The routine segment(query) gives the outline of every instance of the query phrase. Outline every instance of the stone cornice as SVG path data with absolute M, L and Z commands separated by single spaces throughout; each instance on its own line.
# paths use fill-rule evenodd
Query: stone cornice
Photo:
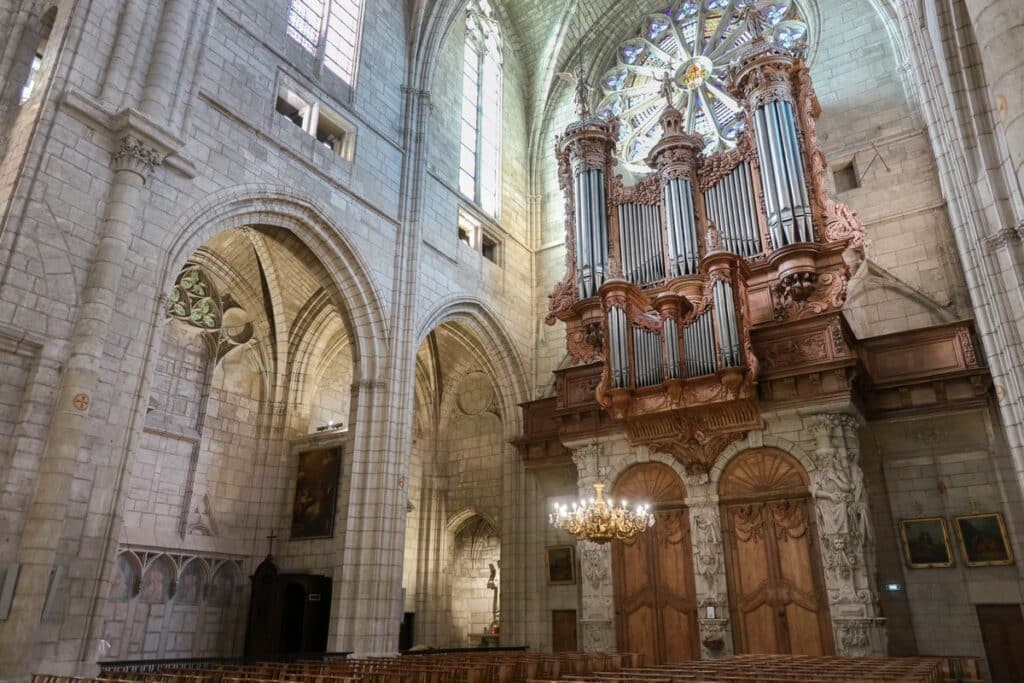
M 194 162 L 182 153 L 186 142 L 175 134 L 161 126 L 139 111 L 131 108 L 115 111 L 93 97 L 74 88 L 68 88 L 61 102 L 71 114 L 88 124 L 105 129 L 116 139 L 125 140 L 132 138 L 139 144 L 132 143 L 132 148 L 139 149 L 141 145 L 152 150 L 144 164 L 148 165 L 155 155 L 159 155 L 165 164 L 189 179 L 196 177 L 197 173 Z M 116 159 L 124 159 L 125 150 L 123 141 L 119 150 L 114 153 Z

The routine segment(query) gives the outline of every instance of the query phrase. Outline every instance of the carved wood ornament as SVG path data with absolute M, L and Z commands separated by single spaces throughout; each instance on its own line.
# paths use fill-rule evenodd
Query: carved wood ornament
M 673 456 L 693 475 L 705 475 L 723 449 L 761 426 L 762 403 L 786 405 L 852 397 L 852 392 L 873 387 L 867 410 L 918 410 L 926 392 L 895 387 L 943 374 L 949 378 L 934 384 L 935 404 L 981 401 L 991 384 L 977 358 L 968 323 L 918 335 L 905 343 L 937 348 L 920 356 L 937 362 L 921 373 L 891 374 L 886 353 L 896 358 L 899 339 L 857 341 L 842 315 L 852 268 L 862 259 L 864 236 L 855 211 L 828 196 L 828 163 L 818 141 L 815 122 L 821 111 L 804 59 L 766 44 L 757 46 L 733 68 L 731 90 L 745 110 L 738 117 L 747 123 L 732 150 L 704 157 L 701 137 L 683 132 L 679 112 L 669 106 L 661 117 L 663 136 L 647 156 L 651 172 L 629 187 L 614 173 L 617 124 L 592 118 L 572 124 L 558 142 L 559 182 L 566 195 L 566 276 L 550 293 L 546 323 L 565 322 L 568 355 L 576 366 L 555 372 L 558 408 L 552 418 L 563 441 L 594 430 L 624 433 L 631 443 Z M 791 105 L 792 135 L 800 150 L 800 169 L 789 177 L 802 179 L 810 225 L 802 240 L 776 245 L 781 224 L 768 222 L 770 163 L 761 158 L 767 148 L 754 129 L 761 107 Z M 605 185 L 601 192 L 609 253 L 593 297 L 581 298 L 578 278 L 575 176 L 582 169 L 603 169 Z M 640 253 L 659 262 L 658 275 L 634 282 L 623 274 L 623 249 L 648 248 L 650 229 L 626 244 L 629 225 L 619 226 L 620 205 L 656 206 L 658 225 L 663 243 Z M 743 256 L 734 252 L 737 229 L 704 193 L 738 183 L 753 201 L 753 225 L 747 221 L 745 234 L 761 248 Z M 639 380 L 637 343 L 645 344 L 643 361 L 656 377 Z M 781 507 L 773 528 L 795 529 Z M 950 344 L 957 362 L 947 366 L 937 364 Z M 669 202 L 668 196 L 689 187 L 690 195 Z M 864 377 L 893 377 L 880 384 L 855 379 Z M 687 265 L 680 265 L 687 249 L 694 250 Z M 611 330 L 612 314 L 625 320 Z M 746 174 L 738 182 L 736 172 L 745 163 Z M 629 277 L 637 279 L 634 253 Z M 680 204 L 691 212 L 682 222 Z M 652 335 L 661 351 L 649 349 Z M 703 365 L 688 362 L 700 354 Z M 723 225 L 710 221 L 711 210 Z M 620 340 L 615 360 L 613 339 Z

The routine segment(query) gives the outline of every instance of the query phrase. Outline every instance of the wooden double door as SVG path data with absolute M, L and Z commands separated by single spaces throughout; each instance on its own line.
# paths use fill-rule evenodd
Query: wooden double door
M 619 651 L 644 653 L 647 664 L 677 662 L 700 658 L 700 650 L 688 510 L 683 506 L 684 492 L 682 482 L 672 469 L 658 462 L 635 466 L 624 473 L 615 486 L 614 499 L 649 503 L 655 511 L 656 526 L 629 542 L 614 542 L 612 553 L 617 636 Z
M 734 459 L 724 472 L 720 487 L 721 511 L 734 645 L 737 653 L 803 654 L 810 655 L 833 654 L 834 647 L 830 617 L 817 543 L 814 506 L 808 492 L 806 472 L 792 457 L 780 451 L 766 449 L 744 453 Z

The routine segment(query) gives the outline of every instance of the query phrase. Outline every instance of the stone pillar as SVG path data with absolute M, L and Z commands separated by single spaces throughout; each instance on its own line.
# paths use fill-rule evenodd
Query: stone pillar
M 436 647 L 447 647 L 450 641 L 451 607 L 451 587 L 449 576 L 450 551 L 447 524 L 447 493 L 437 481 L 427 481 L 421 493 L 420 509 L 419 557 L 417 569 L 416 632 L 416 642 Z
M 162 154 L 132 134 L 122 138 L 112 160 L 114 171 L 100 231 L 100 239 L 79 305 L 67 360 L 56 397 L 46 445 L 39 464 L 38 475 L 20 539 L 18 559 L 22 566 L 10 618 L 0 625 L 0 676 L 23 674 L 34 654 L 32 645 L 49 590 L 50 576 L 59 552 L 80 459 L 92 457 L 84 452 L 95 426 L 91 424 L 90 409 L 97 388 L 108 330 L 118 298 L 119 285 L 142 202 L 142 188 L 147 177 L 163 160 Z M 79 567 L 76 571 L 98 576 L 105 558 L 101 558 L 88 569 Z M 89 647 L 76 648 L 83 660 L 90 659 Z M 64 672 L 80 670 L 72 663 L 59 665 Z M 81 670 L 92 669 L 91 661 L 82 661 Z M 56 663 L 42 663 L 42 667 L 55 670 Z
M 868 508 L 863 472 L 860 466 L 859 421 L 852 415 L 844 413 L 814 415 L 810 420 L 810 428 L 817 442 L 814 454 L 815 468 L 811 473 L 811 486 L 816 506 L 819 541 L 837 653 L 844 656 L 881 656 L 887 654 L 885 619 L 881 617 L 875 583 L 875 536 Z
M 337 611 L 333 613 L 335 636 L 329 646 L 339 651 L 349 651 L 358 656 L 387 656 L 397 654 L 402 604 L 402 581 L 405 528 L 408 500 L 405 484 L 406 470 L 402 460 L 407 458 L 397 445 L 385 422 L 393 405 L 412 405 L 403 402 L 402 387 L 390 387 L 385 381 L 360 381 L 353 396 L 359 417 L 359 426 L 351 452 L 351 477 L 346 519 L 345 545 L 334 583 Z M 411 435 L 411 424 L 405 422 L 390 427 L 391 431 Z
M 579 641 L 581 649 L 588 652 L 612 652 L 616 650 L 616 642 L 611 550 L 610 544 L 597 544 L 586 541 L 578 541 L 577 550 L 580 560 L 580 637 Z M 573 450 L 573 461 L 577 467 L 579 496 L 585 498 L 593 497 L 593 484 L 603 482 L 602 476 L 608 469 L 601 464 L 602 446 L 595 442 Z
M 705 473 L 686 477 L 687 506 L 689 510 L 696 596 L 700 634 L 702 658 L 712 659 L 734 653 L 729 614 L 727 578 L 717 490 Z
M 162 17 L 153 50 L 146 81 L 140 104 L 142 111 L 157 120 L 169 121 L 176 90 L 169 86 L 179 80 L 179 69 L 182 59 L 185 43 L 189 36 L 189 21 L 192 11 L 200 5 L 194 0 L 165 0 Z
M 1024 4 L 1017 0 L 966 0 L 966 6 L 971 19 L 994 111 L 1004 127 L 1010 159 L 1019 185 L 1024 185 L 1024 52 L 1021 48 L 1024 43 Z

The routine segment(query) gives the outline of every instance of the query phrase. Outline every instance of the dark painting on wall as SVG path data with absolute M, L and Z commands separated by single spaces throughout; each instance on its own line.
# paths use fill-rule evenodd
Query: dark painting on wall
M 126 553 L 120 553 L 117 557 L 116 568 L 113 585 L 111 589 L 110 599 L 116 601 L 127 601 L 135 596 L 138 585 L 138 572 L 135 561 Z
M 236 572 L 231 563 L 225 562 L 219 566 L 215 572 L 209 588 L 208 599 L 209 604 L 218 608 L 225 608 L 231 605 L 233 595 L 235 591 L 236 583 Z
M 334 516 L 337 496 L 341 457 L 341 448 L 310 451 L 298 455 L 298 468 L 291 526 L 291 539 L 327 538 L 333 536 L 334 526 Z
M 161 604 L 168 600 L 174 572 L 169 562 L 163 558 L 158 558 L 146 570 L 143 575 L 139 598 L 143 602 L 154 604 Z
M 198 605 L 202 598 L 205 581 L 205 574 L 199 560 L 193 560 L 187 564 L 180 574 L 175 588 L 175 603 L 182 605 Z
M 955 564 L 945 522 L 942 517 L 932 517 L 900 520 L 900 529 L 905 559 L 909 568 L 942 568 L 951 567 Z
M 1009 565 L 1013 563 L 1013 554 L 1007 536 L 1002 517 L 999 513 L 985 513 L 953 517 L 964 561 L 970 567 Z
M 546 548 L 548 583 L 552 585 L 568 585 L 575 584 L 575 559 L 573 546 L 566 545 L 564 546 L 552 546 Z

